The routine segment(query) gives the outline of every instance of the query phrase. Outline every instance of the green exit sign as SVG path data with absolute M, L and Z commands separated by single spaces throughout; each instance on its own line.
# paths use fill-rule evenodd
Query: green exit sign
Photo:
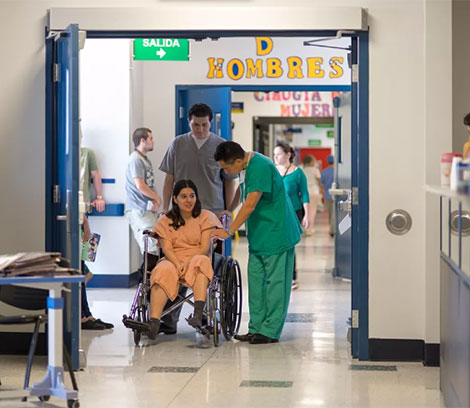
M 166 38 L 164 39 L 134 39 L 134 60 L 146 60 L 169 61 L 189 61 L 189 39 L 170 39 Z
M 321 146 L 322 143 L 320 139 L 309 139 L 308 142 L 308 146 Z

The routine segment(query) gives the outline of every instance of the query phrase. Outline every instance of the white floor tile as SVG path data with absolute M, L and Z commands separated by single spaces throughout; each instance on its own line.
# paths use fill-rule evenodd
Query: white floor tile
M 332 279 L 331 273 L 334 251 L 332 239 L 328 236 L 325 215 L 319 214 L 315 235 L 302 239 L 296 250 L 297 256 L 299 289 L 292 292 L 289 314 L 309 314 L 308 321 L 286 323 L 279 344 L 253 345 L 223 339 L 219 348 L 212 347 L 210 342 L 198 348 L 195 334 L 182 318 L 176 336 L 159 336 L 156 341 L 143 340 L 141 347 L 135 347 L 131 331 L 122 326 L 121 316 L 128 313 L 136 289 L 89 289 L 90 307 L 95 316 L 115 324 L 115 329 L 101 332 L 86 331 L 82 333 L 82 348 L 86 351 L 87 365 L 85 370 L 77 373 L 80 390 L 80 407 L 169 407 L 173 408 L 204 407 L 443 407 L 444 403 L 439 388 L 439 369 L 426 367 L 416 363 L 378 363 L 358 362 L 350 358 L 350 346 L 347 340 L 347 319 L 350 314 L 350 282 Z M 25 356 L 0 356 L 0 378 L 3 384 L 0 389 L 10 389 L 22 386 L 25 364 Z M 41 403 L 33 398 L 26 402 L 0 400 L 0 407 L 65 407 L 64 401 L 53 397 L 49 403 Z M 397 371 L 355 371 L 350 369 L 351 364 L 396 365 Z M 239 261 L 246 276 L 247 242 L 243 237 L 234 248 L 234 257 Z M 240 387 L 242 381 L 273 381 L 292 386 L 278 388 Z M 198 371 L 190 373 L 174 373 L 148 372 L 153 367 L 197 367 Z M 33 383 L 43 377 L 46 361 L 45 357 L 37 357 L 35 363 L 32 378 Z M 247 284 L 245 275 L 244 282 L 244 313 L 240 333 L 246 333 L 248 323 Z M 191 308 L 185 306 L 182 317 L 189 315 Z

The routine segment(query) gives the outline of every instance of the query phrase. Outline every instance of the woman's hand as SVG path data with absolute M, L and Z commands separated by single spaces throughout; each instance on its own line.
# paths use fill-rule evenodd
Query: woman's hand
M 307 215 L 305 216 L 304 217 L 302 221 L 302 225 L 305 230 L 307 230 L 309 226 L 310 223 L 308 218 Z

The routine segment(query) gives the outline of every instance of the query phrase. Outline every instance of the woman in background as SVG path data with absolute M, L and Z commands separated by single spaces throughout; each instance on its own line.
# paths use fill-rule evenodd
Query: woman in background
M 305 230 L 308 229 L 310 222 L 310 200 L 306 177 L 302 169 L 293 164 L 295 153 L 294 149 L 287 144 L 283 143 L 278 143 L 274 150 L 274 161 L 277 169 L 282 177 L 288 195 L 299 220 Z M 292 288 L 294 290 L 298 288 L 296 264 L 294 256 L 294 266 Z
M 312 155 L 308 155 L 303 158 L 302 163 L 302 168 L 304 172 L 307 179 L 308 188 L 310 201 L 310 214 L 311 216 L 310 220 L 309 227 L 305 232 L 307 236 L 313 235 L 314 231 L 314 226 L 318 205 L 321 199 L 321 193 L 319 181 L 321 176 L 321 172 L 316 165 L 316 160 Z

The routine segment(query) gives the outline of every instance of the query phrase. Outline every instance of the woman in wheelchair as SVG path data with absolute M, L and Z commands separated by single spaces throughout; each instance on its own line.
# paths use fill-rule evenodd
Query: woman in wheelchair
M 168 298 L 174 300 L 178 293 L 178 288 L 181 283 L 192 288 L 194 295 L 194 313 L 187 321 L 193 328 L 200 328 L 202 324 L 203 312 L 206 299 L 207 287 L 213 276 L 213 270 L 210 257 L 208 255 L 211 242 L 210 231 L 215 228 L 223 228 L 220 222 L 213 212 L 202 209 L 195 184 L 190 180 L 181 180 L 175 183 L 172 195 L 172 208 L 162 217 L 158 221 L 155 227 L 164 255 L 153 270 L 150 278 L 151 298 L 149 330 L 147 334 L 150 339 L 155 339 L 159 331 L 161 314 Z

